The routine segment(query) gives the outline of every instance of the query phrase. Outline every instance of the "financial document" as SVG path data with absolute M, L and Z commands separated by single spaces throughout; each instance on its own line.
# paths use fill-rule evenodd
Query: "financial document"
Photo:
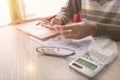
M 42 41 L 32 37 L 30 38 L 37 42 L 43 46 L 48 46 L 60 48 L 64 48 L 72 50 L 76 51 L 75 52 L 75 54 L 68 57 L 65 57 L 70 61 L 71 61 L 81 56 L 82 55 L 84 55 L 88 50 L 91 43 L 93 44 L 94 43 L 94 46 L 100 47 L 97 45 L 98 44 L 94 42 L 94 39 L 92 36 L 89 36 L 79 40 L 73 39 L 67 39 L 63 37 L 65 36 L 60 35 L 54 38 L 48 39 L 50 40 Z M 61 51 L 63 52 L 65 51 Z M 64 53 L 60 53 L 62 54 Z

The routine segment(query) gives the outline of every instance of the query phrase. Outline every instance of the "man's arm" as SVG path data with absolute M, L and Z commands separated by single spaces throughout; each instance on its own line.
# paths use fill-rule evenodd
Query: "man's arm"
M 73 16 L 75 13 L 79 13 L 81 10 L 81 0 L 68 0 L 64 8 L 63 6 L 60 11 L 57 15 L 56 17 L 62 20 L 62 24 L 65 24 L 70 21 Z

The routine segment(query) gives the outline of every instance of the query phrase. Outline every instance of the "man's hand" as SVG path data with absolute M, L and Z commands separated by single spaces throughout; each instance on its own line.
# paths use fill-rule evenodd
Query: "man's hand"
M 65 26 L 61 25 L 56 25 L 54 26 L 55 30 L 59 32 L 59 33 L 63 35 L 67 38 L 72 38 L 79 39 L 90 35 L 94 36 L 95 35 L 96 25 L 96 24 L 84 22 L 79 22 L 81 23 L 75 23 L 68 25 Z
M 40 18 L 40 20 L 38 24 L 39 26 L 39 24 L 45 27 L 50 28 L 52 29 L 53 25 L 61 25 L 62 24 L 62 20 L 60 18 L 56 17 L 56 15 L 52 16 L 43 18 Z
M 50 23 L 51 20 L 57 16 L 55 15 L 51 16 L 45 17 L 38 18 L 40 19 L 40 21 L 48 23 Z

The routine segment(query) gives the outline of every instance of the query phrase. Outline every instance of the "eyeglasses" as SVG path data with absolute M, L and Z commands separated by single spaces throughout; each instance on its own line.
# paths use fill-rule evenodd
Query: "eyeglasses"
M 36 51 L 39 53 L 48 55 L 52 56 L 63 57 L 67 57 L 75 54 L 75 51 L 71 49 L 59 47 L 55 47 L 47 46 L 43 46 L 36 48 Z

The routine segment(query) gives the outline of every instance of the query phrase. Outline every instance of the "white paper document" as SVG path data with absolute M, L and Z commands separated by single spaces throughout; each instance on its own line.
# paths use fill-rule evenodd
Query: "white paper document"
M 31 38 L 40 44 L 44 45 L 42 46 L 47 46 L 59 48 L 64 48 L 69 49 L 75 51 L 75 54 L 67 57 L 68 60 L 70 61 L 75 59 L 81 56 L 82 55 L 84 55 L 88 50 L 91 43 L 93 44 L 94 43 L 94 47 L 95 46 L 99 47 L 96 42 L 95 44 L 94 42 L 94 38 L 91 36 L 89 36 L 79 40 L 71 39 L 67 39 L 65 38 L 61 35 L 58 36 L 54 38 L 52 38 L 50 39 L 45 41 L 41 41 L 35 38 Z M 65 53 L 67 51 L 59 51 L 62 50 L 64 49 L 58 49 L 60 50 L 57 52 L 64 52 L 64 53 L 58 53 L 60 54 L 67 54 L 69 53 Z

